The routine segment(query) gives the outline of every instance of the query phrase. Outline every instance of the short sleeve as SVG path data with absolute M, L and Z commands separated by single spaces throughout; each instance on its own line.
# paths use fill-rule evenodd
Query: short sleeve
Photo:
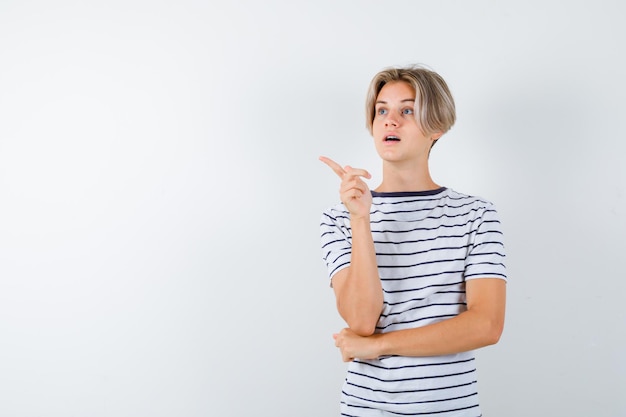
M 497 211 L 493 204 L 488 203 L 477 212 L 480 213 L 474 221 L 472 225 L 471 235 L 472 240 L 466 260 L 465 269 L 465 280 L 493 277 L 507 280 L 505 261 L 505 251 L 502 232 L 501 225 Z
M 343 206 L 338 207 L 326 210 L 322 215 L 320 223 L 321 245 L 322 259 L 326 265 L 330 280 L 338 271 L 350 266 L 352 245 L 351 240 L 351 230 L 349 226 L 349 212 L 341 209 Z

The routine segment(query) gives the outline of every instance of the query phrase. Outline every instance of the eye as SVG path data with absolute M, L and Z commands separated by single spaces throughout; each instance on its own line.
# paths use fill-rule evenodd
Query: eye
M 413 115 L 414 112 L 412 108 L 405 108 L 404 110 L 403 108 L 402 114 L 405 115 Z
M 383 115 L 387 114 L 387 109 L 383 108 L 380 108 L 376 110 L 376 114 L 379 115 Z

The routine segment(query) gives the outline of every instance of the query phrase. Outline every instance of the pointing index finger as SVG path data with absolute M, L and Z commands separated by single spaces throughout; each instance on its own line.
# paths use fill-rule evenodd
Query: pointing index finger
M 366 170 L 362 169 L 354 168 L 350 166 L 345 166 L 345 171 L 347 174 L 361 176 L 366 178 L 369 179 L 371 178 L 371 174 Z
M 343 178 L 343 176 L 346 172 L 340 165 L 331 159 L 327 157 L 323 156 L 320 156 L 319 159 L 321 161 L 331 168 L 340 178 Z

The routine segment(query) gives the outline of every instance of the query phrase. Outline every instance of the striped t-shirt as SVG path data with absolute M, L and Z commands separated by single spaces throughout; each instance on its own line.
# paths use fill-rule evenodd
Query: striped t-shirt
M 376 333 L 381 333 L 426 325 L 453 317 L 466 310 L 465 281 L 476 278 L 491 277 L 506 279 L 504 247 L 497 212 L 490 202 L 445 188 L 430 191 L 383 193 L 374 192 L 370 218 L 379 274 L 384 292 L 384 306 L 376 328 Z M 342 416 L 396 416 L 411 415 L 444 417 L 481 415 L 477 393 L 475 361 L 472 351 L 453 355 L 433 357 L 384 356 L 374 360 L 353 360 L 348 366 L 348 372 L 342 391 L 341 406 Z M 331 278 L 338 271 L 350 265 L 351 251 L 351 231 L 348 211 L 342 203 L 324 211 L 321 222 L 322 255 Z

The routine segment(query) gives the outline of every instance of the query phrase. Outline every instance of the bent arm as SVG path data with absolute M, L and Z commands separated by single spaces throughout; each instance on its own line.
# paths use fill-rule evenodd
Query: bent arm
M 353 216 L 351 220 L 352 238 L 352 250 L 350 266 L 338 272 L 332 279 L 332 285 L 335 293 L 338 312 L 353 332 L 361 336 L 368 336 L 373 335 L 383 307 L 383 293 L 377 267 L 375 251 L 370 225 L 369 216 L 357 217 Z
M 468 309 L 456 317 L 423 327 L 392 332 L 382 335 L 380 342 L 380 355 L 425 356 L 430 356 L 452 354 L 472 350 L 497 343 L 503 330 L 505 313 L 506 285 L 505 280 L 494 278 L 468 280 L 466 286 L 467 303 Z
M 385 355 L 416 356 L 435 356 L 453 354 L 472 350 L 497 343 L 503 330 L 505 313 L 506 281 L 496 278 L 482 278 L 468 281 L 466 285 L 467 310 L 455 317 L 436 323 L 420 327 L 361 337 L 352 333 L 350 329 L 345 329 L 335 336 L 336 344 L 341 349 L 344 360 L 348 361 L 355 358 L 372 359 Z

